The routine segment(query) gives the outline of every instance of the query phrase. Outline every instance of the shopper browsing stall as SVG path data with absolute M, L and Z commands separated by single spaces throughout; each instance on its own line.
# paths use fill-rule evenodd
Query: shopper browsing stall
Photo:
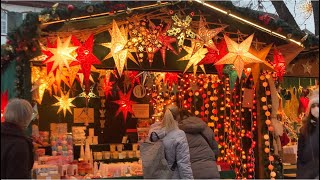
M 1 125 L 1 179 L 31 179 L 31 170 L 33 166 L 34 161 L 32 140 L 24 135 L 24 131 L 28 126 L 31 122 L 33 109 L 29 102 L 25 100 L 21 99 L 12 99 L 8 104 L 5 110 L 4 117 L 5 121 Z
M 298 141 L 298 149 L 297 156 L 298 154 L 297 167 L 297 178 L 300 179 L 318 178 L 319 176 L 319 119 L 319 88 L 313 92 L 310 98 L 308 107 L 306 111 L 307 115 L 303 122 L 303 124 L 300 130 L 300 135 Z

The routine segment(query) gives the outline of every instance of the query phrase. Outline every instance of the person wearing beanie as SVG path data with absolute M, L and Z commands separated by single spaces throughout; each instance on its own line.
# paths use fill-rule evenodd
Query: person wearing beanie
M 11 99 L 5 108 L 4 117 L 4 121 L 1 125 L 1 179 L 31 179 L 31 171 L 34 163 L 33 148 L 32 140 L 27 137 L 24 132 L 29 125 L 32 119 L 33 108 L 29 102 L 25 100 L 21 99 Z
M 306 113 L 306 116 L 302 123 L 302 127 L 300 128 L 300 132 L 298 141 L 298 145 L 297 156 L 298 156 L 297 163 L 297 179 L 312 179 L 319 178 L 319 88 L 314 90 L 309 98 L 309 102 Z

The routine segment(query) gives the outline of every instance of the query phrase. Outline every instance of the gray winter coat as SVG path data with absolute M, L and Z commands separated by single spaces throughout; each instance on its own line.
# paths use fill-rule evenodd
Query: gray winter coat
M 190 152 L 191 168 L 192 166 L 193 175 L 195 179 L 219 179 L 220 175 L 217 167 L 216 160 L 219 151 L 217 142 L 214 139 L 214 134 L 212 130 L 200 118 L 194 117 L 186 117 L 181 121 L 179 123 L 179 128 L 185 132 L 186 134 L 189 146 Z M 204 139 L 201 133 L 205 136 L 208 142 Z
M 173 130 L 167 133 L 166 133 L 164 128 L 161 128 L 161 124 L 156 122 L 155 124 L 151 125 L 151 127 L 149 131 L 149 138 L 151 133 L 151 132 L 155 132 L 158 134 L 159 138 L 163 140 L 163 142 L 165 149 L 165 153 L 167 161 L 170 168 L 173 165 L 175 160 L 177 161 L 177 166 L 174 171 L 172 179 L 193 179 L 192 171 L 191 166 L 190 159 L 189 148 L 185 133 L 181 130 L 179 129 Z M 152 137 L 152 139 L 156 139 L 156 137 Z

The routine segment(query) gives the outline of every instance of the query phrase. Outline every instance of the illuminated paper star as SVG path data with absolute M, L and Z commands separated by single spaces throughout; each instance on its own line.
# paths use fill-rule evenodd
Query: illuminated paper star
M 89 79 L 91 71 L 92 65 L 95 64 L 101 64 L 100 60 L 93 54 L 93 46 L 94 38 L 93 34 L 91 34 L 86 41 L 85 41 L 83 45 L 76 37 L 72 36 L 72 40 L 73 44 L 79 47 L 76 51 L 77 53 L 76 59 L 79 60 L 71 63 L 70 66 L 79 65 L 80 65 L 82 72 L 84 76 L 84 85 L 89 88 L 90 87 L 90 83 Z
M 164 83 L 170 85 L 174 84 L 178 84 L 178 73 L 165 73 Z
M 267 63 L 266 58 L 272 46 L 272 44 L 271 44 L 258 51 L 252 48 L 250 48 L 249 52 L 253 55 L 260 59 L 263 62 L 261 63 L 251 63 L 244 66 L 246 68 L 251 68 L 252 78 L 253 76 L 254 85 L 255 87 L 258 83 L 258 82 L 260 75 L 261 70 L 264 70 L 273 72 L 275 71 L 273 66 L 268 62 Z
M 223 57 L 228 53 L 227 47 L 226 43 L 224 39 L 222 39 L 216 46 L 216 47 L 218 50 L 219 51 L 210 48 L 206 48 L 208 49 L 208 53 L 206 55 L 198 64 L 198 65 L 207 64 L 213 64 L 220 60 Z M 224 65 L 215 65 L 215 67 L 220 78 L 221 76 L 222 78 L 223 70 Z
M 124 122 L 126 122 L 127 114 L 129 113 L 134 114 L 133 110 L 132 109 L 132 105 L 137 103 L 135 102 L 130 100 L 131 96 L 132 89 L 126 94 L 122 93 L 119 89 L 119 100 L 113 101 L 115 103 L 119 105 L 119 109 L 117 111 L 115 116 L 118 116 L 120 112 L 122 112 L 124 117 Z
M 70 68 L 67 74 L 69 81 L 69 85 L 72 86 L 74 82 L 74 81 L 76 78 L 80 69 L 80 66 L 78 65 L 76 66 L 74 66 L 70 67 Z
M 225 27 L 221 27 L 213 29 L 207 29 L 206 26 L 205 18 L 202 16 L 200 16 L 199 26 L 198 33 L 198 37 L 196 38 L 196 42 L 199 42 L 201 45 L 197 47 L 196 48 L 194 51 L 195 52 L 204 45 L 208 48 L 210 48 L 216 51 L 218 51 L 218 50 L 215 45 L 212 39 L 213 38 L 219 33 L 225 29 Z
M 172 15 L 172 19 L 174 22 L 173 26 L 167 32 L 169 36 L 176 36 L 178 41 L 178 45 L 181 46 L 183 46 L 185 38 L 188 37 L 192 38 L 193 40 L 196 36 L 196 32 L 195 34 L 191 29 L 191 25 L 192 19 L 189 15 L 183 20 L 180 19 L 176 13 L 173 17 Z
M 76 106 L 72 104 L 72 101 L 76 98 L 69 98 L 69 93 L 68 91 L 65 95 L 61 90 L 61 97 L 55 96 L 54 94 L 54 97 L 59 101 L 51 106 L 59 106 L 59 108 L 57 114 L 62 110 L 63 110 L 64 118 L 66 115 L 66 110 L 68 110 L 72 115 L 72 112 L 70 108 L 70 107 L 74 107 Z
M 110 53 L 102 60 L 110 59 L 109 58 L 113 57 L 115 64 L 119 74 L 119 76 L 121 76 L 128 57 L 132 60 L 135 61 L 135 60 L 130 51 L 130 49 L 126 49 L 125 47 L 127 43 L 127 34 L 126 36 L 125 32 L 121 32 L 115 20 L 113 20 L 113 24 L 111 32 L 110 31 L 111 37 L 111 42 L 109 43 L 102 43 L 101 45 L 106 47 L 110 49 Z
M 254 63 L 260 63 L 264 62 L 262 61 L 258 58 L 250 53 L 249 51 L 253 37 L 253 34 L 249 36 L 249 37 L 239 44 L 234 41 L 227 36 L 225 34 L 224 38 L 227 44 L 228 50 L 230 52 L 217 62 L 216 61 L 215 65 L 228 64 L 233 64 L 238 76 L 240 80 L 243 70 L 245 64 Z
M 66 42 L 62 43 L 60 37 L 57 38 L 57 43 L 56 48 L 48 48 L 49 51 L 53 54 L 49 59 L 44 62 L 47 64 L 53 62 L 50 72 L 52 72 L 58 68 L 58 69 L 62 70 L 65 65 L 69 70 L 69 61 L 76 61 L 76 59 L 72 53 L 79 47 L 72 47 L 68 46 L 70 45 L 71 36 L 70 36 L 64 41 Z
M 202 47 L 197 51 L 193 54 L 192 54 L 194 50 L 196 45 L 195 41 L 191 41 L 191 47 L 187 46 L 183 46 L 183 49 L 187 51 L 188 54 L 182 58 L 177 61 L 182 61 L 189 60 L 189 61 L 184 71 L 184 74 L 192 65 L 193 67 L 193 73 L 196 74 L 198 65 L 197 64 L 204 58 L 206 53 L 208 52 L 207 48 L 202 48 Z M 205 70 L 204 65 L 199 65 L 204 72 L 205 72 Z
M 161 30 L 157 38 L 159 39 L 157 40 L 161 43 L 162 47 L 161 46 L 160 51 L 164 65 L 165 65 L 166 55 L 166 53 L 167 49 L 172 50 L 170 51 L 177 55 L 177 53 L 173 47 L 172 47 L 171 43 L 172 43 L 176 42 L 176 38 L 171 37 L 166 35 L 166 33 L 170 26 L 168 24 L 166 27 L 164 27 L 162 31 Z
M 276 72 L 277 76 L 281 82 L 283 79 L 283 77 L 286 72 L 286 62 L 282 53 L 276 48 L 274 48 L 274 63 L 273 65 Z
M 102 88 L 105 94 L 106 98 L 110 95 L 112 96 L 112 91 L 111 91 L 113 88 L 114 82 L 110 81 L 110 78 L 104 78 L 103 83 L 103 84 Z
M 31 91 L 33 95 L 33 99 L 37 101 L 40 105 L 42 102 L 42 101 L 45 90 L 48 90 L 50 95 L 52 94 L 52 88 L 51 88 L 55 81 L 55 79 L 52 72 L 49 76 L 48 74 L 47 76 L 46 69 L 39 70 L 41 69 L 39 68 L 33 67 L 32 72 L 32 82 L 33 82 Z
M 77 74 L 77 79 L 80 84 L 81 88 L 83 86 L 84 78 L 84 76 L 82 72 L 81 71 L 80 69 L 79 72 Z M 93 81 L 94 83 L 94 81 L 91 75 L 90 74 L 89 79 L 92 83 Z

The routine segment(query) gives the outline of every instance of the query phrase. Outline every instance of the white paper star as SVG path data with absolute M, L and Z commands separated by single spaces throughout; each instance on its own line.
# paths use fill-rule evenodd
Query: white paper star
M 304 69 L 304 73 L 308 73 L 311 74 L 312 67 L 309 62 L 308 60 L 306 64 L 302 64 L 302 65 Z

